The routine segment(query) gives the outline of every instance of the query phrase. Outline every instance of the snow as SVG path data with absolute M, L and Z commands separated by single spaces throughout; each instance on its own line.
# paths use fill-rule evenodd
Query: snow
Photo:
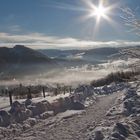
M 46 100 L 51 103 L 55 100 L 60 98 L 64 98 L 69 96 L 71 94 L 67 93 L 64 95 L 65 94 L 60 94 L 56 96 L 46 96 L 45 99 L 42 95 L 42 97 L 33 98 L 32 101 L 36 103 L 36 102 L 40 102 L 41 101 Z M 7 108 L 7 110 L 10 106 L 9 105 L 9 97 L 0 97 L 0 109 Z M 21 103 L 25 101 L 27 99 L 17 99 L 13 98 L 13 103 L 15 101 L 19 101 Z M 48 93 L 45 94 L 48 95 Z
M 64 119 L 72 117 L 72 116 L 81 114 L 85 112 L 85 110 L 68 110 L 62 113 L 59 113 L 57 116 L 58 119 Z
M 24 78 L 18 79 L 13 78 L 12 80 L 0 80 L 0 86 L 2 86 L 5 88 L 11 86 L 9 85 L 15 86 L 13 85 L 18 85 L 21 83 L 26 86 L 27 85 L 38 85 L 38 84 L 42 85 L 46 85 L 48 84 L 53 85 L 57 83 L 68 85 L 77 85 L 86 83 L 86 84 L 94 80 L 105 77 L 107 75 L 112 72 L 115 72 L 121 70 L 128 70 L 128 66 L 138 60 L 136 59 L 131 59 L 127 61 L 124 60 L 108 61 L 108 63 L 104 63 L 96 65 L 87 65 L 79 66 L 68 68 L 67 67 L 63 69 L 56 69 L 42 74 L 29 76 L 24 76 Z

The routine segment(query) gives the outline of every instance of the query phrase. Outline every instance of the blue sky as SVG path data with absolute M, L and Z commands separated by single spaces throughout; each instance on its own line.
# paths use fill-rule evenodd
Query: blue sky
M 103 46 L 114 45 L 118 46 L 131 44 L 140 44 L 139 41 L 140 36 L 138 35 L 137 30 L 131 30 L 131 26 L 126 26 L 123 19 L 120 17 L 123 13 L 120 8 L 124 8 L 124 9 L 128 7 L 134 11 L 137 19 L 139 18 L 140 10 L 139 8 L 140 4 L 140 0 L 107 0 L 107 6 L 110 6 L 116 4 L 114 8 L 109 12 L 108 16 L 114 23 L 110 23 L 104 19 L 101 20 L 98 26 L 98 30 L 95 31 L 96 18 L 92 18 L 88 19 L 84 18 L 84 17 L 88 16 L 89 8 L 84 1 L 89 1 L 87 0 L 0 0 L 0 46 L 6 45 L 23 44 L 30 46 L 34 48 L 74 48 L 81 48 L 95 46 Z M 98 0 L 90 0 L 93 4 L 97 5 Z

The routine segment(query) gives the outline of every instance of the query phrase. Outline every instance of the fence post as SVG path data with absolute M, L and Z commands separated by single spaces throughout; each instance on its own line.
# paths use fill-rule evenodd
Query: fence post
M 28 89 L 27 98 L 28 99 L 32 99 L 31 91 L 30 87 L 26 88 Z
M 43 96 L 45 99 L 45 89 L 46 88 L 42 87 L 43 92 Z
M 66 92 L 66 87 L 64 85 L 64 96 Z
M 54 88 L 54 93 L 56 97 L 58 94 L 57 88 Z
M 7 97 L 8 93 L 8 89 L 5 89 L 5 94 Z
M 10 106 L 12 106 L 12 93 L 13 92 L 9 91 L 9 96 Z
M 72 91 L 71 86 L 70 85 L 70 95 Z

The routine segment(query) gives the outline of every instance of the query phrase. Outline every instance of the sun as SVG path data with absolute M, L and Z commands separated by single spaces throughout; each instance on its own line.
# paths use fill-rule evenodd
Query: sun
M 99 18 L 106 16 L 106 12 L 107 12 L 105 8 L 105 6 L 104 8 L 101 4 L 98 8 L 97 6 L 93 12 L 93 15 L 97 16 Z
M 108 15 L 109 11 L 108 7 L 103 7 L 105 6 L 101 3 L 97 6 L 93 5 L 92 9 L 90 11 L 90 17 L 96 17 L 98 21 L 102 18 L 106 18 Z
M 114 10 L 118 8 L 118 3 L 116 2 L 112 4 L 109 0 L 96 0 L 98 1 L 92 0 L 82 0 L 85 5 L 85 10 L 86 14 L 80 18 L 80 21 L 85 21 L 83 22 L 87 21 L 86 27 L 86 31 L 87 29 L 91 38 L 94 38 L 104 26 L 101 25 L 108 25 L 112 27 L 117 31 L 118 30 L 117 28 L 118 24 L 113 20 L 113 15 L 115 15 Z

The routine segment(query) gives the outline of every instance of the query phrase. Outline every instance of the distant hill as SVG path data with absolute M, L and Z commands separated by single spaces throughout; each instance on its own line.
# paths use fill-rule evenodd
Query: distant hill
M 83 50 L 65 50 L 51 49 L 40 49 L 42 50 L 37 50 L 40 52 L 50 57 L 57 58 L 65 58 L 70 55 L 74 55 L 78 53 L 83 52 Z
M 51 60 L 51 59 L 45 55 L 37 51 L 26 47 L 22 45 L 17 45 L 12 48 L 2 47 L 0 47 L 0 62 L 4 64 L 6 63 L 7 64 L 13 64 L 11 63 L 18 64 L 22 64 L 37 63 L 44 63 L 49 62 L 50 64 Z
M 46 72 L 53 68 L 57 66 L 57 63 L 53 60 L 47 56 L 36 50 L 31 49 L 22 45 L 17 45 L 12 48 L 2 47 L 0 47 L 0 79 L 5 79 L 5 77 L 9 78 L 10 79 L 11 77 L 22 76 L 36 74 Z
M 107 47 L 105 48 L 101 48 L 91 49 L 86 51 L 85 55 L 94 55 L 92 56 L 97 55 L 107 56 L 107 57 L 113 54 L 115 54 L 119 52 L 120 48 Z
M 86 50 L 87 49 L 83 50 L 58 50 L 53 49 L 43 50 L 39 50 L 40 52 L 50 57 L 55 58 L 71 60 L 77 59 L 89 62 L 100 62 L 105 60 L 105 61 L 109 59 L 109 57 L 115 54 L 119 53 L 120 49 L 121 48 L 105 47 L 103 48 L 98 48 Z

